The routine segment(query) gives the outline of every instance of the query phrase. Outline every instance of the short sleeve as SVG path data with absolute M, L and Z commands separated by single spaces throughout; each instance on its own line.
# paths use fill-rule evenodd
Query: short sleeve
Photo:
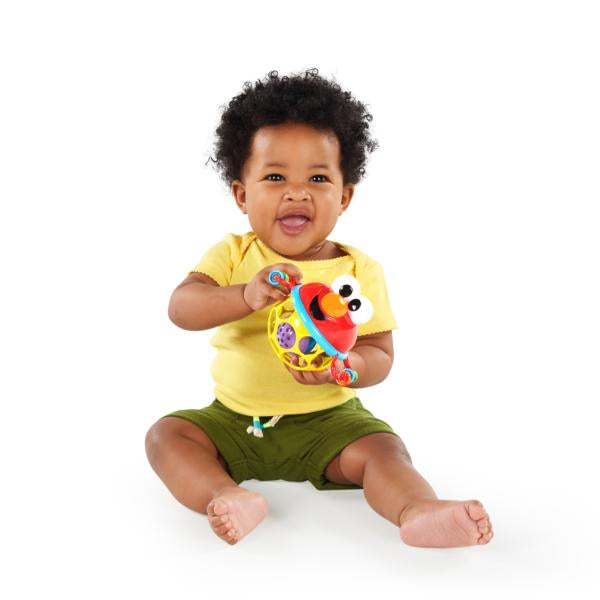
M 368 335 L 375 333 L 397 329 L 398 327 L 392 311 L 390 303 L 382 266 L 376 261 L 370 258 L 361 265 L 361 267 L 357 272 L 357 279 L 361 288 L 361 295 L 366 296 L 371 302 L 373 306 L 373 317 L 367 322 L 358 326 L 358 336 Z
M 238 236 L 231 234 L 227 234 L 224 239 L 210 247 L 198 262 L 188 273 L 196 272 L 206 274 L 216 281 L 221 286 L 226 286 L 230 285 L 231 278 L 237 253 L 239 246 Z

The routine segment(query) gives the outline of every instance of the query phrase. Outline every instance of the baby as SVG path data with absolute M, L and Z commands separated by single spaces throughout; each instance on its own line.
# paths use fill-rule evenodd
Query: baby
M 243 91 L 226 105 L 217 131 L 216 162 L 240 210 L 247 215 L 252 230 L 242 235 L 229 234 L 211 247 L 170 296 L 169 317 L 178 326 L 189 331 L 219 327 L 211 342 L 217 351 L 211 371 L 216 383 L 214 400 L 208 407 L 177 410 L 159 419 L 146 434 L 146 450 L 150 464 L 174 496 L 184 505 L 206 516 L 214 533 L 229 544 L 237 543 L 259 525 L 268 512 L 265 497 L 238 485 L 246 479 L 308 481 L 319 490 L 363 489 L 368 504 L 397 527 L 405 544 L 427 547 L 453 547 L 488 543 L 493 535 L 490 518 L 479 500 L 440 500 L 425 479 L 416 471 L 405 445 L 391 426 L 365 409 L 353 389 L 376 385 L 387 377 L 393 363 L 392 329 L 396 329 L 381 265 L 355 247 L 327 239 L 340 216 L 349 208 L 356 186 L 364 173 L 367 152 L 378 146 L 369 133 L 370 115 L 363 104 L 313 70 L 280 78 L 275 70 L 257 84 L 246 83 Z M 270 284 L 268 274 L 277 269 L 301 283 L 320 282 L 329 284 L 343 274 L 357 279 L 361 294 L 373 304 L 373 318 L 359 325 L 357 341 L 347 356 L 357 376 L 346 386 L 338 385 L 330 370 L 301 371 L 283 363 L 273 352 L 267 334 L 268 315 L 273 304 L 288 297 L 288 289 Z M 354 311 L 361 304 L 348 301 L 359 291 L 340 291 L 337 310 Z M 326 306 L 314 308 L 322 319 L 328 318 Z

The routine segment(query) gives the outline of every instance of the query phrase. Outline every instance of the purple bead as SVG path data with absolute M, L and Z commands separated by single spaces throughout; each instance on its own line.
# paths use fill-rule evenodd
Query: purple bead
M 305 354 L 311 352 L 316 345 L 316 341 L 310 336 L 307 336 L 300 339 L 298 346 L 302 353 Z
M 285 349 L 293 348 L 296 338 L 296 334 L 294 328 L 288 323 L 281 323 L 277 330 L 277 339 L 280 346 Z

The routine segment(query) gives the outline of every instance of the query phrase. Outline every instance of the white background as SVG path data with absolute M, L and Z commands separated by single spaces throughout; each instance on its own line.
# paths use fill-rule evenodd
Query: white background
M 595 2 L 266 2 L 104 2 L 3 2 L 0 9 L 1 379 L 0 459 L 2 463 L 2 595 L 6 598 L 194 598 L 244 595 L 257 598 L 340 597 L 468 598 L 597 597 L 598 539 L 597 492 L 600 302 L 598 221 L 600 145 L 599 20 Z M 249 225 L 207 160 L 222 104 L 274 68 L 282 74 L 314 67 L 370 106 L 373 136 L 380 142 L 349 209 L 330 238 L 358 246 L 383 264 L 399 329 L 394 335 L 396 356 L 393 371 L 382 384 L 359 392 L 366 407 L 392 424 L 406 442 L 416 466 L 442 498 L 482 500 L 491 515 L 497 535 L 488 546 L 457 549 L 417 549 L 403 545 L 394 526 L 369 509 L 361 490 L 318 492 L 308 483 L 247 481 L 243 486 L 266 495 L 271 512 L 260 527 L 234 547 L 213 535 L 204 517 L 178 504 L 151 469 L 144 454 L 144 434 L 153 422 L 171 410 L 204 406 L 212 400 L 210 332 L 178 330 L 166 317 L 169 295 L 207 248 L 229 232 L 244 233 Z

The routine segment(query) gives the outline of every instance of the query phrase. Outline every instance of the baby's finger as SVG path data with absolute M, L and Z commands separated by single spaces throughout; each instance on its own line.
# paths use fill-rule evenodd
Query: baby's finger
M 289 294 L 289 288 L 281 284 L 275 283 L 271 283 L 269 276 L 270 272 L 266 272 L 264 276 L 260 283 L 261 289 L 272 290 L 276 290 L 285 294 Z M 270 294 L 270 290 L 266 293 Z
M 275 285 L 269 282 L 268 273 L 257 283 L 260 292 L 266 295 L 275 297 L 275 292 L 279 292 L 284 294 L 288 294 L 288 290 L 283 286 L 275 284 Z
M 320 384 L 329 382 L 330 379 L 328 370 L 321 371 L 310 371 L 306 373 L 309 382 L 313 384 Z
M 288 298 L 288 292 L 277 288 L 271 288 L 268 292 L 268 296 L 272 298 L 276 301 L 278 301 L 283 300 Z
M 290 367 L 289 365 L 285 365 L 288 370 L 292 375 L 297 382 L 304 384 L 312 384 L 317 383 L 314 379 L 311 372 L 307 371 L 300 371 L 296 369 Z M 291 358 L 294 364 L 298 364 L 298 356 L 295 360 Z
M 320 385 L 327 382 L 328 381 L 324 378 L 323 378 L 321 374 L 317 372 L 309 372 L 305 375 L 307 375 L 305 382 L 306 383 L 310 385 Z
M 312 385 L 321 383 L 321 378 L 320 378 L 318 373 L 307 371 L 309 372 L 305 372 L 306 378 L 306 383 L 307 383 Z
M 272 266 L 276 269 L 284 272 L 295 279 L 297 284 L 301 281 L 302 277 L 302 271 L 296 266 L 290 263 L 280 263 Z

